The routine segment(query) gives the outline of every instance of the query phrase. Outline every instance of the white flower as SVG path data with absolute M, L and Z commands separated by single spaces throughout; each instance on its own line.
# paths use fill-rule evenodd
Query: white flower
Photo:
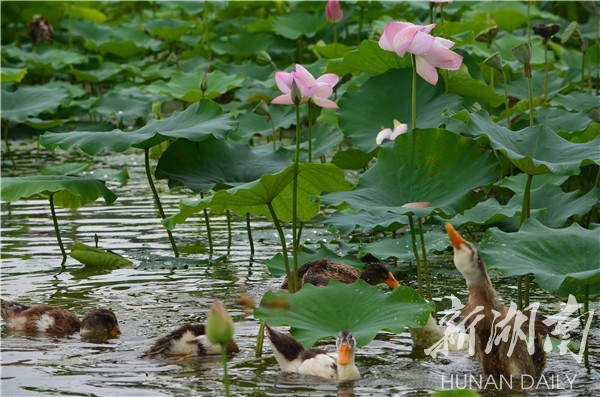
M 381 145 L 385 139 L 394 140 L 398 136 L 407 132 L 408 130 L 408 125 L 400 123 L 398 120 L 394 120 L 394 131 L 389 128 L 382 129 L 377 135 L 376 140 L 377 145 Z

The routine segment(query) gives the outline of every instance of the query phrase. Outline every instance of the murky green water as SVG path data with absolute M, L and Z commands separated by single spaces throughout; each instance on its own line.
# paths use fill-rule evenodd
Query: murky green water
M 1 205 L 2 296 L 29 304 L 48 303 L 82 313 L 94 306 L 110 307 L 117 314 L 123 334 L 118 338 L 102 344 L 89 343 L 76 336 L 66 339 L 56 339 L 42 335 L 34 337 L 10 334 L 2 330 L 1 358 L 2 396 L 72 395 L 124 396 L 223 395 L 221 363 L 217 358 L 190 359 L 179 364 L 164 366 L 168 359 L 140 357 L 158 338 L 184 322 L 203 321 L 214 297 L 224 300 L 236 323 L 236 337 L 242 351 L 229 361 L 233 395 L 254 396 L 304 395 L 373 396 L 420 396 L 449 386 L 448 380 L 457 375 L 463 384 L 463 374 L 478 374 L 479 366 L 473 358 L 459 352 L 440 359 L 426 358 L 422 352 L 413 350 L 408 332 L 398 335 L 381 332 L 371 344 L 358 350 L 357 363 L 363 375 L 361 380 L 347 384 L 282 374 L 267 346 L 262 359 L 253 358 L 259 323 L 236 302 L 243 291 L 258 302 L 265 291 L 277 288 L 281 280 L 270 277 L 263 262 L 278 251 L 277 235 L 269 222 L 253 221 L 256 254 L 251 258 L 243 219 L 234 219 L 232 245 L 228 254 L 226 223 L 223 217 L 211 217 L 215 250 L 212 256 L 198 248 L 207 245 L 205 229 L 199 217 L 175 229 L 175 237 L 183 254 L 181 259 L 173 258 L 165 232 L 158 223 L 145 177 L 142 153 L 133 151 L 126 154 L 98 156 L 93 169 L 96 175 L 126 167 L 130 175 L 128 183 L 108 182 L 120 198 L 110 207 L 99 202 L 76 211 L 57 209 L 66 246 L 76 239 L 92 246 L 97 233 L 101 248 L 113 250 L 131 259 L 135 267 L 102 272 L 89 272 L 70 257 L 63 271 L 60 266 L 61 259 L 46 200 L 30 200 Z M 591 396 L 600 394 L 599 333 L 596 320 L 591 335 L 593 370 L 589 373 L 569 355 L 550 354 L 545 375 L 576 376 L 572 390 L 562 381 L 559 389 L 542 388 L 531 395 Z M 434 278 L 434 295 L 440 297 L 454 294 L 465 300 L 464 281 L 451 271 L 443 271 Z M 34 148 L 29 143 L 14 143 L 20 175 L 35 174 L 39 171 Z M 83 159 L 79 153 L 50 153 L 42 151 L 41 164 L 48 165 Z M 162 180 L 158 183 L 165 208 L 172 213 L 183 193 L 172 194 Z M 303 239 L 331 238 L 318 224 L 303 231 Z M 508 300 L 517 296 L 509 279 L 497 285 L 500 296 Z M 533 300 L 549 303 L 548 311 L 559 308 L 544 292 L 536 290 Z M 13 175 L 4 158 L 2 168 L 3 177 Z

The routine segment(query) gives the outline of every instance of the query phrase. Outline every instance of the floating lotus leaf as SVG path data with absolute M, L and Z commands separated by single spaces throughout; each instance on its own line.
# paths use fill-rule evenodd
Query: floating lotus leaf
M 592 285 L 600 283 L 600 244 L 598 244 L 598 230 L 586 230 L 574 222 L 569 228 L 559 229 L 548 228 L 535 219 L 528 219 L 517 233 L 506 233 L 494 228 L 487 230 L 481 243 L 482 256 L 487 266 L 501 270 L 507 276 L 516 276 L 531 273 L 535 275 L 536 283 L 542 288 L 550 292 L 557 292 L 566 281 L 568 285 L 579 284 Z
M 265 321 L 271 326 L 289 325 L 291 334 L 306 348 L 311 347 L 317 340 L 327 337 L 336 337 L 341 330 L 350 329 L 359 346 L 364 346 L 372 340 L 380 330 L 402 333 L 405 326 L 417 328 L 422 327 L 427 321 L 432 305 L 422 299 L 414 289 L 402 286 L 395 289 L 392 293 L 386 294 L 376 287 L 369 285 L 361 279 L 353 284 L 344 284 L 333 280 L 327 287 L 317 287 L 307 283 L 300 291 L 293 294 L 285 292 L 266 292 L 259 307 L 254 312 L 255 317 Z
M 55 113 L 59 106 L 67 104 L 71 98 L 65 89 L 59 88 L 49 88 L 42 86 L 21 86 L 14 92 L 2 90 L 1 111 L 1 118 L 15 123 L 23 123 L 27 118 L 37 116 L 45 112 Z
M 398 214 L 417 214 L 421 216 L 428 215 L 437 210 L 449 215 L 462 211 L 475 205 L 477 197 L 472 190 L 486 186 L 494 182 L 500 175 L 499 164 L 490 151 L 483 149 L 473 140 L 465 138 L 445 130 L 431 129 L 427 130 L 415 130 L 397 137 L 392 144 L 381 149 L 376 164 L 362 175 L 356 188 L 352 191 L 331 193 L 324 196 L 323 200 L 328 203 L 337 204 L 344 202 L 355 209 L 392 211 Z M 407 208 L 402 206 L 418 202 L 430 202 L 427 208 Z
M 317 251 L 309 251 L 304 247 L 298 252 L 297 256 L 298 264 L 303 264 L 313 262 L 322 259 L 328 259 L 334 262 L 347 264 L 354 267 L 361 268 L 365 267 L 367 265 L 351 255 L 340 256 L 328 248 L 322 243 Z M 271 274 L 276 277 L 284 276 L 286 275 L 284 259 L 282 254 L 278 253 L 272 258 L 266 261 L 265 262 Z
M 201 142 L 191 142 L 185 139 L 179 139 L 173 143 L 169 147 L 162 155 L 156 168 L 156 175 L 158 179 L 169 178 L 169 188 L 181 183 L 197 193 L 233 187 L 259 179 L 263 174 L 274 174 L 286 168 L 290 163 L 288 155 L 280 151 L 273 151 L 271 147 L 253 150 L 245 144 L 231 144 L 222 139 L 211 136 Z
M 96 179 L 88 177 L 81 177 L 54 175 L 44 175 L 40 176 L 33 176 L 6 178 L 1 178 L 1 196 L 3 201 L 13 202 L 25 197 L 38 196 L 47 197 L 52 194 L 56 205 L 67 208 L 78 208 L 94 201 L 100 197 L 103 197 L 105 202 L 109 204 L 115 201 L 117 197 L 112 191 L 105 187 L 104 183 Z
M 171 138 L 185 138 L 192 141 L 200 141 L 211 135 L 222 137 L 229 131 L 235 128 L 235 123 L 229 115 L 225 115 L 219 105 L 211 101 L 203 100 L 190 106 L 182 112 L 177 112 L 165 119 L 152 121 L 145 126 L 133 132 L 127 132 L 117 129 L 110 131 L 76 131 L 61 133 L 46 132 L 41 138 L 42 145 L 52 150 L 59 147 L 65 150 L 78 147 L 87 154 L 94 155 L 104 150 L 119 152 L 125 151 L 131 147 L 142 148 L 148 148 Z
M 237 215 L 244 216 L 248 213 L 260 216 L 265 216 L 271 219 L 271 214 L 267 204 L 271 203 L 277 216 L 281 221 L 288 222 L 292 220 L 292 198 L 293 164 L 276 174 L 265 174 L 258 180 L 226 190 L 219 190 L 211 196 L 201 199 L 183 200 L 179 205 L 180 212 L 164 220 L 163 224 L 170 230 L 193 214 L 207 208 L 219 213 L 228 209 Z M 321 202 L 315 198 L 325 192 L 338 191 L 348 189 L 350 185 L 345 181 L 343 170 L 331 164 L 299 163 L 298 184 L 297 218 L 301 221 L 307 221 L 311 219 L 319 212 Z
M 70 256 L 80 262 L 87 266 L 106 268 L 118 268 L 126 266 L 131 266 L 132 262 L 122 256 L 86 245 L 82 243 L 76 242 L 71 248 L 71 252 Z
M 383 238 L 371 243 L 363 245 L 359 248 L 359 252 L 363 255 L 368 253 L 381 260 L 389 258 L 396 258 L 403 261 L 415 261 L 412 245 L 411 235 L 408 232 L 399 238 Z M 446 234 L 440 230 L 432 230 L 424 233 L 425 247 L 428 253 L 436 251 L 438 252 L 446 250 L 450 243 Z
M 485 136 L 489 139 L 491 147 L 503 153 L 510 159 L 512 163 L 524 172 L 530 175 L 537 175 L 551 172 L 557 175 L 572 175 L 579 172 L 579 167 L 590 164 L 600 164 L 600 137 L 585 143 L 572 143 L 562 138 L 549 128 L 545 126 L 538 126 L 528 127 L 519 131 L 512 131 L 493 122 L 486 112 L 473 113 L 467 130 L 474 136 Z
M 383 74 L 369 78 L 357 91 L 347 91 L 338 102 L 340 108 L 338 112 L 340 128 L 344 134 L 352 139 L 352 143 L 365 152 L 370 152 L 377 147 L 375 139 L 381 127 L 392 128 L 394 119 L 411 126 L 411 111 L 412 69 L 392 69 Z M 445 94 L 442 78 L 437 86 L 433 86 L 418 78 L 417 87 L 417 126 L 421 128 L 435 128 L 444 122 L 445 118 L 443 112 L 446 108 L 456 112 L 462 104 L 462 97 L 452 94 Z

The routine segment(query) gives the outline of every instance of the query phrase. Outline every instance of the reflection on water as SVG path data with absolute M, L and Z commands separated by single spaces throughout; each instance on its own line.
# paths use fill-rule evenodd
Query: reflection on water
M 236 322 L 236 338 L 241 350 L 229 363 L 232 394 L 248 396 L 283 396 L 296 395 L 319 396 L 421 396 L 442 388 L 442 380 L 454 374 L 479 373 L 479 365 L 460 351 L 434 360 L 413 349 L 408 332 L 398 335 L 383 332 L 369 345 L 358 350 L 356 359 L 363 376 L 358 382 L 342 383 L 281 373 L 267 346 L 261 359 L 254 358 L 255 340 L 259 325 L 237 300 L 243 291 L 257 303 L 266 290 L 278 288 L 281 280 L 270 278 L 263 262 L 278 251 L 278 237 L 268 221 L 253 221 L 256 254 L 251 259 L 244 219 L 234 218 L 232 247 L 227 254 L 227 226 L 224 217 L 211 216 L 215 253 L 208 255 L 205 227 L 199 216 L 174 230 L 181 252 L 194 252 L 174 259 L 166 234 L 158 223 L 143 171 L 141 154 L 131 153 L 103 156 L 94 170 L 129 169 L 129 183 L 107 182 L 120 197 L 112 206 L 106 206 L 101 202 L 76 210 L 58 209 L 59 224 L 67 247 L 74 239 L 93 246 L 94 235 L 98 235 L 100 248 L 112 250 L 134 261 L 134 267 L 110 270 L 86 269 L 69 257 L 65 271 L 60 268 L 61 259 L 46 201 L 34 199 L 1 205 L 2 297 L 15 299 L 27 304 L 48 303 L 82 314 L 92 306 L 108 307 L 117 314 L 123 334 L 118 338 L 105 341 L 84 340 L 78 335 L 63 339 L 57 339 L 44 335 L 33 336 L 16 335 L 2 329 L 2 396 L 77 395 L 134 395 L 163 396 L 184 395 L 223 396 L 222 370 L 219 358 L 191 358 L 175 365 L 167 365 L 169 358 L 146 358 L 141 355 L 160 337 L 185 322 L 204 322 L 213 297 L 218 297 L 226 304 Z M 596 321 L 592 331 L 592 353 L 596 369 L 589 374 L 569 356 L 549 355 L 547 374 L 577 374 L 574 390 L 542 390 L 531 395 L 598 395 L 600 382 L 597 357 L 599 332 Z M 463 280 L 453 272 L 444 272 L 434 278 L 435 295 L 441 297 L 454 294 L 464 300 L 466 294 Z M 15 149 L 20 175 L 38 173 L 37 165 L 29 157 L 31 147 L 15 144 Z M 184 192 L 168 192 L 162 180 L 159 185 L 165 209 L 172 214 Z M 304 237 L 315 241 L 328 234 L 318 226 L 304 230 Z M 42 163 L 51 165 L 64 160 L 65 154 L 43 152 Z M 515 297 L 514 286 L 507 282 L 498 286 L 500 296 Z M 537 291 L 534 300 L 553 302 L 544 292 Z M 78 153 L 71 153 L 70 161 L 81 160 Z M 10 170 L 3 165 L 3 176 L 10 175 Z M 555 310 L 559 307 L 554 303 L 548 310 Z

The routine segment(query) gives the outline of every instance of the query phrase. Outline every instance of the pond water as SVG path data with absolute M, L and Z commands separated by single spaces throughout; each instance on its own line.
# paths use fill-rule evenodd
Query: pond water
M 56 241 L 47 201 L 34 199 L 1 204 L 2 297 L 30 304 L 47 303 L 82 313 L 95 306 L 112 308 L 119 319 L 122 336 L 104 343 L 93 343 L 75 336 L 63 340 L 41 335 L 35 337 L 11 334 L 2 328 L 1 360 L 2 396 L 72 395 L 116 395 L 170 396 L 191 395 L 220 396 L 224 394 L 221 363 L 218 358 L 189 359 L 178 364 L 167 364 L 169 359 L 140 357 L 157 338 L 186 322 L 204 322 L 213 297 L 222 299 L 236 323 L 236 339 L 242 351 L 229 361 L 232 396 L 308 395 L 313 396 L 421 396 L 448 386 L 447 380 L 454 376 L 479 373 L 479 364 L 465 353 L 455 352 L 446 357 L 432 359 L 413 349 L 409 334 L 380 333 L 369 345 L 358 349 L 357 362 L 363 378 L 351 384 L 282 374 L 267 344 L 261 359 L 253 357 L 259 324 L 238 302 L 241 293 L 247 293 L 257 304 L 266 291 L 278 288 L 281 279 L 270 277 L 264 262 L 278 252 L 279 244 L 275 230 L 267 220 L 254 220 L 252 224 L 256 253 L 251 257 L 243 218 L 234 218 L 232 247 L 227 250 L 227 227 L 224 217 L 211 216 L 214 247 L 212 255 L 201 248 L 207 245 L 205 228 L 199 217 L 180 226 L 173 232 L 183 257 L 174 259 L 165 231 L 159 224 L 144 173 L 142 152 L 132 151 L 124 154 L 96 156 L 91 173 L 96 176 L 126 168 L 131 176 L 127 183 L 109 181 L 107 185 L 120 197 L 113 205 L 107 206 L 100 201 L 75 211 L 57 209 L 63 238 L 67 248 L 74 239 L 92 246 L 97 234 L 100 248 L 110 249 L 132 260 L 134 267 L 99 272 L 87 270 L 72 258 L 68 259 L 65 270 L 60 268 L 61 256 Z M 599 333 L 596 319 L 591 332 L 591 361 L 594 368 L 589 372 L 569 355 L 549 354 L 546 372 L 549 381 L 551 375 L 561 377 L 560 389 L 541 388 L 530 395 L 592 396 L 600 394 Z M 2 164 L 2 176 L 36 174 L 40 167 L 68 161 L 92 161 L 78 153 L 42 151 L 39 161 L 35 159 L 35 148 L 30 142 L 13 141 L 19 174 L 13 173 L 5 157 Z M 465 301 L 465 282 L 452 270 L 451 256 L 447 255 L 436 261 L 433 291 L 438 298 L 453 294 Z M 173 214 L 180 199 L 187 196 L 186 191 L 169 192 L 164 181 L 158 181 L 158 186 L 166 211 Z M 303 240 L 331 240 L 332 236 L 316 223 L 304 229 Z M 514 280 L 493 278 L 499 293 L 508 301 L 516 296 Z M 542 302 L 542 307 L 557 311 L 559 307 L 545 292 L 534 289 L 532 300 Z M 564 380 L 565 373 L 576 378 L 571 391 Z M 410 280 L 413 276 L 404 276 L 396 269 L 400 279 Z M 331 341 L 322 343 L 331 348 Z

